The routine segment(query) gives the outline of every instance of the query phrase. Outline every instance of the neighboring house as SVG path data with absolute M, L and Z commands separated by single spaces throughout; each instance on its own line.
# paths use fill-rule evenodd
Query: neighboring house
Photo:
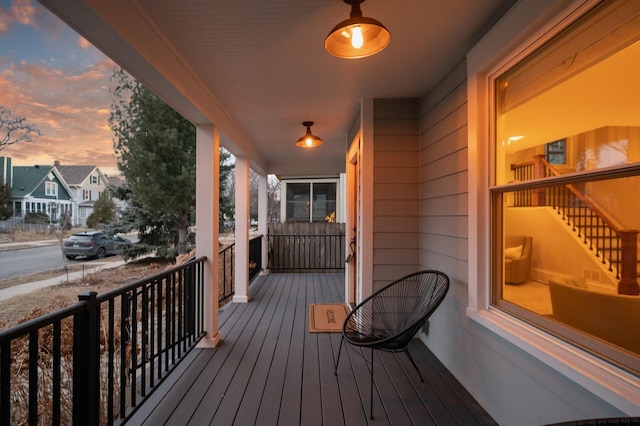
M 281 213 L 280 217 L 282 222 L 293 221 L 315 222 L 332 221 L 336 223 L 343 223 L 345 219 L 344 211 L 345 203 L 345 173 L 338 176 L 308 177 L 281 177 L 280 184 Z
M 9 157 L 0 157 L 0 185 L 4 185 L 6 184 L 10 186 L 12 185 L 13 172 L 12 167 L 12 159 Z
M 34 166 L 13 166 L 12 171 L 13 177 L 12 181 L 11 202 L 15 217 L 23 217 L 28 213 L 44 213 L 48 215 L 52 223 L 57 223 L 62 214 L 73 214 L 73 209 L 76 202 L 73 192 L 55 166 L 39 165 Z
M 95 202 L 107 191 L 108 181 L 106 177 L 96 165 L 61 165 L 59 161 L 55 161 L 54 166 L 64 178 L 78 202 L 74 206 L 73 219 L 73 225 L 77 227 L 86 227 L 86 223 L 87 219 L 92 212 Z

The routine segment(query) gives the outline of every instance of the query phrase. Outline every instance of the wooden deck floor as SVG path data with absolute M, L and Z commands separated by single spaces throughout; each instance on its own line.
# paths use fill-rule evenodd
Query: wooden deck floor
M 423 384 L 404 354 L 377 353 L 374 362 L 374 375 L 376 382 L 373 407 L 375 420 L 368 419 L 370 376 L 362 353 L 353 347 L 343 348 L 337 378 L 334 374 L 334 361 L 340 342 L 340 333 L 308 333 L 308 305 L 312 303 L 334 303 L 343 301 L 344 276 L 332 274 L 272 274 L 258 278 L 251 288 L 251 302 L 247 304 L 229 304 L 220 314 L 222 343 L 215 349 L 194 349 L 167 379 L 136 412 L 127 424 L 166 425 L 365 425 L 369 424 L 418 425 L 496 425 L 491 418 L 419 340 L 414 339 L 409 349 L 426 379 Z

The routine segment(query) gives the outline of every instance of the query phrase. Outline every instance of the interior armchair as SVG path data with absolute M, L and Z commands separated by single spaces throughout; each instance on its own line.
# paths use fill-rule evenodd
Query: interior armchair
M 510 235 L 505 237 L 505 248 L 504 252 L 505 258 L 505 282 L 509 284 L 518 284 L 527 281 L 530 277 L 531 273 L 532 255 L 532 236 Z

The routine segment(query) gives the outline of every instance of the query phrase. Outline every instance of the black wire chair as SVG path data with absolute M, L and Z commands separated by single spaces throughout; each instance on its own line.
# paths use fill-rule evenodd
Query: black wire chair
M 371 384 L 370 395 L 371 399 L 370 416 L 373 420 L 373 349 L 391 352 L 404 352 L 415 368 L 423 383 L 424 377 L 408 351 L 407 346 L 414 336 L 421 328 L 444 299 L 449 287 L 449 277 L 440 271 L 428 270 L 414 273 L 395 281 L 374 293 L 359 304 L 349 313 L 344 322 L 342 330 L 342 337 L 335 365 L 335 372 L 336 376 L 342 347 L 344 341 L 352 345 L 371 349 L 371 359 L 370 364 Z

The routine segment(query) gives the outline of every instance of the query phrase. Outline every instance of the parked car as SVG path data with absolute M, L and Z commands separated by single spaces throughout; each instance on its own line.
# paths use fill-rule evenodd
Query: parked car
M 84 256 L 90 258 L 103 258 L 110 255 L 116 254 L 115 242 L 106 236 L 103 232 L 97 231 L 89 231 L 87 232 L 79 232 L 74 234 L 68 239 L 64 241 L 63 248 L 64 255 L 69 259 L 74 259 L 79 256 Z

